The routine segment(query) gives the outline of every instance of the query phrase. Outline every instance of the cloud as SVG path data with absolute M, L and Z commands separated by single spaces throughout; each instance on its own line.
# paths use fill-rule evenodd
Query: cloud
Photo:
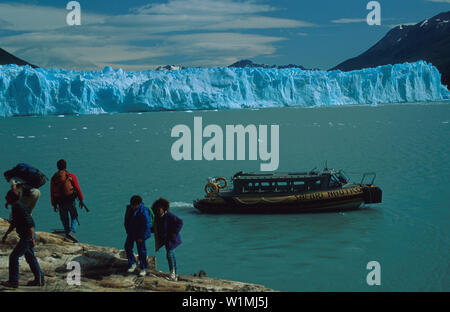
M 339 24 L 356 23 L 362 23 L 367 22 L 367 19 L 359 18 L 343 18 L 339 19 L 333 20 L 330 22 Z
M 367 18 L 342 18 L 338 19 L 332 20 L 329 22 L 336 24 L 342 24 L 361 23 L 367 23 Z M 384 21 L 388 21 L 397 20 L 399 19 L 393 18 L 382 18 L 382 22 Z
M 294 29 L 316 26 L 308 22 L 292 19 L 271 17 L 267 15 L 279 9 L 266 4 L 261 4 L 253 0 L 170 0 L 165 3 L 143 5 L 132 9 L 119 15 L 93 14 L 81 11 L 82 26 L 66 26 L 66 16 L 68 12 L 65 8 L 19 4 L 0 4 L 0 26 L 11 31 L 9 35 L 0 37 L 2 47 L 33 64 L 45 67 L 62 67 L 72 69 L 98 69 L 109 64 L 123 65 L 126 70 L 146 69 L 174 59 L 183 64 L 193 64 L 209 66 L 222 66 L 238 59 L 274 54 L 277 49 L 276 44 L 286 39 L 280 36 L 268 36 L 258 30 L 265 29 Z
M 133 12 L 141 14 L 152 14 L 175 15 L 217 15 L 218 13 L 221 15 L 251 14 L 275 11 L 277 9 L 268 5 L 258 4 L 253 1 L 248 1 L 238 2 L 230 0 L 182 0 L 172 0 L 167 3 L 157 4 L 149 4 L 130 10 Z
M 442 3 L 450 3 L 450 0 L 425 0 L 429 2 Z
M 0 3 L 0 18 L 9 25 L 3 28 L 16 31 L 31 31 L 52 30 L 67 26 L 66 21 L 66 17 L 69 11 L 64 8 L 56 8 L 48 6 L 44 6 L 6 3 Z M 94 14 L 82 13 L 82 20 L 85 25 L 103 21 L 104 16 Z

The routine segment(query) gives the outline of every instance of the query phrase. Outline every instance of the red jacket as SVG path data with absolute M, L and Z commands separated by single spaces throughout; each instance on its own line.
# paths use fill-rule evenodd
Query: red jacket
M 84 199 L 82 192 L 77 179 L 75 175 L 71 173 L 67 172 L 67 173 L 72 180 L 73 182 L 73 184 L 79 196 L 79 199 L 83 201 Z M 51 188 L 51 200 L 52 206 L 55 206 L 56 204 L 56 200 L 54 196 L 55 191 L 55 187 L 52 179 L 50 186 Z

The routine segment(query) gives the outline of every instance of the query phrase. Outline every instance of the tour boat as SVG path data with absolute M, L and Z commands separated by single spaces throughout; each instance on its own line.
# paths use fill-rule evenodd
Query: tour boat
M 325 169 L 321 172 L 317 171 L 284 173 L 248 173 L 238 172 L 232 178 L 232 187 L 224 177 L 210 178 L 205 187 L 206 197 L 194 201 L 194 207 L 204 213 L 218 214 L 233 213 L 260 214 L 293 213 L 328 211 L 340 211 L 356 209 L 365 204 L 381 203 L 382 197 L 382 190 L 373 184 L 376 173 L 364 173 L 360 183 L 350 183 L 343 170 Z M 363 183 L 367 177 L 372 177 L 371 183 Z

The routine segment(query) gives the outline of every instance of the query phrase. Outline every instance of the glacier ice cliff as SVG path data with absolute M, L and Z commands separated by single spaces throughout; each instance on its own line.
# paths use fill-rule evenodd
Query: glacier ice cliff
M 63 114 L 91 114 L 117 112 L 153 111 L 168 110 L 227 109 L 273 107 L 291 107 L 332 106 L 341 105 L 438 101 L 450 99 L 450 92 L 441 83 L 441 76 L 436 67 L 423 61 L 408 63 L 382 66 L 349 72 L 333 71 L 310 71 L 293 68 L 287 69 L 241 68 L 192 68 L 174 71 L 158 71 L 150 70 L 135 72 L 126 72 L 108 67 L 101 71 L 90 71 L 86 72 L 58 69 L 32 68 L 28 66 L 6 65 L 0 67 L 0 116 Z

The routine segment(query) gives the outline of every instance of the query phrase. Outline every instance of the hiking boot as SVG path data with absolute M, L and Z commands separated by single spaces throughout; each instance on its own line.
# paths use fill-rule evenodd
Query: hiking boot
M 36 279 L 28 282 L 27 285 L 28 286 L 44 286 L 45 283 L 43 275 L 42 277 L 39 278 L 41 279 Z
M 137 268 L 136 264 L 132 264 L 130 268 L 128 270 L 129 274 L 130 273 L 136 272 L 135 271 Z
M 143 276 L 142 277 L 146 276 L 147 273 L 145 269 L 143 270 L 141 270 L 139 274 L 139 276 Z
M 175 281 L 177 281 L 177 277 L 175 271 L 171 271 L 170 274 L 170 280 Z
M 18 281 L 11 281 L 7 280 L 9 281 L 4 281 L 0 282 L 0 285 L 8 288 L 18 288 L 19 284 Z
M 66 238 L 76 243 L 78 243 L 78 241 L 74 235 L 70 233 L 69 233 L 65 235 Z

